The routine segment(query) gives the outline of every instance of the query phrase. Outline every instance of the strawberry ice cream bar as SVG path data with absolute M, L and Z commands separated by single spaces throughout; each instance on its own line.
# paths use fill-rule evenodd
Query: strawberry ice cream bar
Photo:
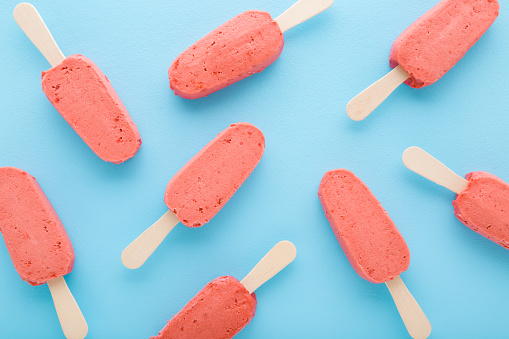
M 267 12 L 250 10 L 235 17 L 223 24 L 190 47 L 174 60 L 169 70 L 170 87 L 180 97 L 188 99 L 194 99 L 206 96 L 262 70 L 275 61 L 281 54 L 284 43 L 283 34 L 278 25 Z
M 459 220 L 465 225 L 481 235 L 504 247 L 509 249 L 509 185 L 505 182 L 492 174 L 481 171 L 468 173 L 465 177 L 468 182 L 465 188 L 458 194 L 453 202 L 454 209 L 454 213 Z
M 406 83 L 412 87 L 419 88 L 432 84 L 438 80 L 459 61 L 493 23 L 499 14 L 499 4 L 497 0 L 443 0 L 422 16 L 410 26 L 395 40 L 390 53 L 390 66 L 394 68 L 399 65 L 408 73 L 409 77 Z
M 194 297 L 188 303 L 182 310 L 172 317 L 165 327 L 160 331 L 158 336 L 150 339 L 168 339 L 172 338 L 187 339 L 205 338 L 210 339 L 223 339 L 232 338 L 248 324 L 255 315 L 257 301 L 254 291 L 274 276 L 296 258 L 296 248 L 290 241 L 280 241 L 261 259 L 241 282 L 231 276 L 225 276 L 217 278 L 210 282 Z
M 66 338 L 81 339 L 85 337 L 88 331 L 88 326 L 82 314 L 63 277 L 72 271 L 74 262 L 74 251 L 65 229 L 55 211 L 35 179 L 28 173 L 19 169 L 11 167 L 0 167 L 0 230 L 15 268 L 22 279 L 32 285 L 48 284 L 58 317 L 64 334 Z
M 201 227 L 212 219 L 230 199 L 249 176 L 259 162 L 264 152 L 265 144 L 263 133 L 256 127 L 249 123 L 237 123 L 230 126 L 219 134 L 182 167 L 170 180 L 166 188 L 164 200 L 169 210 L 155 223 L 134 240 L 122 253 L 121 258 L 124 265 L 132 269 L 140 267 L 175 226 L 180 222 L 188 227 Z
M 347 105 L 346 111 L 350 118 L 358 121 L 364 119 L 375 109 L 400 85 L 404 82 L 415 89 L 430 85 L 437 81 L 457 63 L 485 32 L 495 20 L 499 13 L 499 5 L 497 0 L 442 0 L 405 30 L 394 42 L 391 49 L 389 60 L 393 70 L 352 99 Z
M 318 195 L 326 216 L 337 238 L 351 265 L 362 278 L 374 283 L 382 283 L 390 280 L 407 270 L 410 260 L 410 252 L 403 238 L 397 228 L 380 203 L 365 184 L 350 171 L 342 169 L 328 171 L 322 179 L 319 188 Z
M 12 261 L 21 279 L 32 285 L 41 285 L 54 278 L 68 274 L 72 271 L 74 262 L 74 251 L 66 232 L 58 216 L 42 190 L 35 179 L 28 173 L 19 169 L 11 167 L 1 167 L 0 172 L 0 230 L 2 234 Z
M 264 152 L 265 142 L 262 132 L 252 124 L 246 123 L 233 124 L 214 138 L 183 167 L 172 177 L 167 186 L 164 200 L 169 209 L 174 213 L 183 224 L 189 227 L 199 227 L 210 221 L 215 215 L 234 194 L 251 173 L 260 160 Z
M 188 99 L 194 99 L 206 96 L 262 70 L 274 62 L 281 54 L 284 44 L 283 32 L 323 11 L 332 5 L 333 0 L 300 0 L 284 13 L 274 20 L 268 12 L 251 10 L 242 13 L 226 22 L 198 41 L 186 50 L 175 59 L 168 70 L 171 89 L 180 97 Z
M 431 332 L 431 325 L 426 316 L 401 279 L 400 274 L 409 268 L 410 253 L 405 241 L 389 216 L 380 203 L 365 184 L 350 171 L 343 169 L 338 169 L 326 172 L 319 186 L 318 195 L 326 216 L 340 245 L 352 266 L 361 277 L 373 283 L 385 283 L 391 294 L 403 321 L 409 333 L 412 338 L 427 338 Z
M 68 57 L 58 65 L 42 73 L 42 88 L 48 99 L 62 116 L 80 136 L 91 149 L 103 160 L 118 164 L 123 162 L 134 156 L 140 147 L 141 143 L 141 137 L 135 124 L 108 79 L 91 60 L 81 55 L 77 54 Z
M 128 112 L 107 78 L 101 71 L 90 59 L 78 54 L 65 58 L 39 14 L 33 5 L 26 3 L 20 3 L 14 10 L 14 18 L 25 33 L 53 67 L 42 74 L 42 88 L 51 103 L 85 142 L 102 160 L 118 164 L 123 162 L 134 156 L 142 144 L 140 135 Z
M 419 147 L 413 146 L 406 149 L 402 157 L 404 165 L 411 170 L 434 182 L 447 188 L 456 193 L 456 198 L 452 203 L 454 207 L 454 215 L 465 225 L 481 235 L 504 247 L 509 249 L 509 185 L 495 175 L 481 171 L 468 173 L 464 179 L 431 155 Z
M 185 339 L 208 338 L 232 338 L 248 324 L 255 315 L 256 307 L 257 303 L 255 293 L 250 294 L 248 290 L 236 279 L 230 276 L 223 276 L 215 279 L 208 283 L 197 295 L 193 297 L 183 309 L 172 317 L 172 318 L 156 337 L 151 337 L 151 339 L 165 339 L 176 338 Z

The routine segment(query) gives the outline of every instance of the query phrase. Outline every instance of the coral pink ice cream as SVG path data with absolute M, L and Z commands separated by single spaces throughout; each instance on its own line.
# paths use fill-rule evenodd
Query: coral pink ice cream
M 390 65 L 393 69 L 399 64 L 411 77 L 405 82 L 412 87 L 419 88 L 432 84 L 438 80 L 462 58 L 492 24 L 499 14 L 499 3 L 495 0 L 443 0 L 422 16 L 410 26 L 395 40 L 390 53 Z
M 489 173 L 480 171 L 468 173 L 465 177 L 468 181 L 467 187 L 459 194 L 453 202 L 454 212 L 457 218 L 468 227 L 487 238 L 504 247 L 509 249 L 509 185 L 497 177 Z
M 283 34 L 279 26 L 267 12 L 250 10 L 240 14 L 218 27 L 186 50 L 174 60 L 169 69 L 170 86 L 176 94 L 184 98 L 193 99 L 203 97 L 245 78 L 250 75 L 261 71 L 275 61 L 282 52 L 284 41 Z
M 215 279 L 208 283 L 197 295 L 192 298 L 184 308 L 172 317 L 172 318 L 156 337 L 151 337 L 151 339 L 168 339 L 172 338 L 187 339 L 207 338 L 210 339 L 224 339 L 233 337 L 248 324 L 255 314 L 256 308 L 256 297 L 254 293 L 250 294 L 246 288 L 236 279 L 230 276 L 223 276 Z
M 172 177 L 167 186 L 165 196 L 165 202 L 169 209 L 174 212 L 182 223 L 189 227 L 199 227 L 208 222 L 234 194 L 251 173 L 262 157 L 265 145 L 264 137 L 261 131 L 253 125 L 248 123 L 238 123 L 230 126 L 218 135 L 200 151 L 183 167 Z
M 158 220 L 127 246 L 122 253 L 121 258 L 124 265 L 129 268 L 134 269 L 140 267 L 175 226 L 180 222 L 188 227 L 200 227 L 209 222 L 231 198 L 252 172 L 259 162 L 263 154 L 265 146 L 264 136 L 260 130 L 250 123 L 237 123 L 231 125 L 220 133 L 183 166 L 170 180 L 166 188 L 164 200 L 169 210 Z
M 60 220 L 55 211 L 35 179 L 28 173 L 19 169 L 11 167 L 1 167 L 0 172 L 0 230 L 2 234 L 12 261 L 21 278 L 32 285 L 39 285 L 57 277 L 65 275 L 73 270 L 74 256 L 72 245 Z
M 410 252 L 403 238 L 393 222 L 380 203 L 365 184 L 350 171 L 343 169 L 327 171 L 322 179 L 318 193 L 323 209 L 336 237 L 352 266 L 361 277 L 373 283 L 387 282 L 408 269 L 410 258 Z
M 68 57 L 61 63 L 42 74 L 42 88 L 48 99 L 62 116 L 80 136 L 91 149 L 103 160 L 118 164 L 134 156 L 141 144 L 141 138 L 137 128 L 123 104 L 107 78 L 91 60 L 81 55 L 77 54 Z

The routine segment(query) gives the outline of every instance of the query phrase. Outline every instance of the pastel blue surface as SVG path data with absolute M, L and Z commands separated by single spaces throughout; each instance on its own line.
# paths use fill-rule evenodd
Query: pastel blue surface
M 106 1 L 33 1 L 65 55 L 80 53 L 92 59 L 109 78 L 139 128 L 144 143 L 136 156 L 120 166 L 103 162 L 83 142 L 54 109 L 41 91 L 40 73 L 50 66 L 11 18 L 16 1 L 4 0 L 0 9 L 0 166 L 16 166 L 35 176 L 64 223 L 76 253 L 75 270 L 65 278 L 89 325 L 89 338 L 147 338 L 155 334 L 209 281 L 224 274 L 242 279 L 273 245 L 284 239 L 294 242 L 298 252 L 296 260 L 257 291 L 258 305 L 256 316 L 237 338 L 405 338 L 409 337 L 385 285 L 375 285 L 360 278 L 352 269 L 330 229 L 317 197 L 318 185 L 325 171 L 343 167 L 353 171 L 371 188 L 395 222 L 411 250 L 411 265 L 401 276 L 433 325 L 432 338 L 507 338 L 507 302 L 509 298 L 509 252 L 462 225 L 452 214 L 453 193 L 407 170 L 400 161 L 403 151 L 411 145 L 421 146 L 461 175 L 474 170 L 485 170 L 509 181 L 508 128 L 509 20 L 504 7 L 494 25 L 450 72 L 434 85 L 420 90 L 401 85 L 372 115 L 360 123 L 349 120 L 344 109 L 350 99 L 389 71 L 388 55 L 393 40 L 438 0 L 337 1 L 328 11 L 285 33 L 285 48 L 280 58 L 264 71 L 201 100 L 189 101 L 175 96 L 168 86 L 167 70 L 175 56 L 217 26 L 246 9 L 262 9 L 276 17 L 293 4 L 293 0 L 212 0 L 112 2 Z M 120 252 L 167 210 L 162 199 L 168 179 L 211 139 L 230 124 L 242 121 L 252 122 L 266 134 L 266 151 L 258 167 L 234 196 L 208 225 L 194 230 L 178 225 L 141 269 L 128 271 L 120 262 Z M 47 285 L 33 287 L 19 279 L 4 244 L 0 239 L 0 338 L 63 338 Z

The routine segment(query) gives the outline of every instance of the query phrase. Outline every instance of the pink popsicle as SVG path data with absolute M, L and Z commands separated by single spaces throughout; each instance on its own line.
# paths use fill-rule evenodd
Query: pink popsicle
M 193 99 L 203 97 L 245 78 L 255 73 L 260 72 L 276 60 L 282 52 L 284 41 L 283 34 L 278 25 L 267 12 L 250 10 L 240 14 L 226 22 L 198 41 L 186 50 L 175 59 L 169 69 L 170 86 L 176 94 L 184 98 Z
M 235 193 L 255 168 L 263 155 L 265 144 L 263 133 L 251 123 L 237 123 L 230 126 L 219 134 L 182 167 L 171 179 L 166 188 L 164 200 L 169 210 L 155 223 L 146 230 L 125 248 L 121 256 L 122 261 L 125 266 L 132 269 L 140 267 L 175 226 L 180 222 L 188 227 L 198 227 L 202 226 L 211 220 Z
M 431 332 L 431 325 L 426 316 L 401 279 L 400 274 L 408 269 L 410 258 L 410 253 L 405 241 L 389 216 L 380 203 L 366 185 L 350 171 L 343 169 L 337 169 L 325 173 L 319 186 L 318 195 L 324 211 L 340 245 L 352 266 L 361 277 L 373 283 L 385 283 L 391 294 L 407 330 L 412 338 L 427 338 Z
M 255 315 L 257 301 L 254 291 L 274 276 L 295 259 L 297 252 L 295 247 L 290 241 L 280 241 L 260 260 L 241 282 L 231 276 L 223 276 L 215 279 L 208 283 L 196 296 L 192 298 L 182 310 L 173 316 L 164 328 L 160 331 L 158 336 L 150 339 L 168 339 L 172 338 L 189 339 L 205 338 L 210 339 L 225 339 L 232 338 L 248 324 Z
M 395 68 L 382 78 L 374 83 L 351 100 L 347 105 L 346 112 L 351 119 L 359 121 L 364 119 L 375 109 L 400 85 L 404 82 L 411 87 L 418 88 L 430 85 L 437 81 L 456 64 L 479 39 L 496 19 L 499 13 L 499 4 L 497 0 L 442 0 L 408 27 L 395 41 L 392 46 L 389 59 L 390 67 Z
M 410 260 L 410 252 L 403 238 L 397 228 L 380 203 L 365 184 L 349 170 L 339 169 L 326 172 L 320 184 L 318 194 L 326 216 L 337 238 L 351 265 L 362 278 L 374 283 L 387 282 L 407 270 Z
M 269 13 L 262 11 L 249 10 L 238 15 L 226 22 L 198 41 L 178 56 L 171 65 L 168 71 L 171 89 L 182 98 L 193 99 L 203 97 L 232 84 L 264 69 L 276 60 L 281 54 L 284 44 L 283 32 L 305 21 L 327 9 L 332 5 L 333 0 L 299 0 L 281 15 L 273 19 Z
M 74 262 L 74 251 L 66 232 L 58 216 L 42 190 L 35 179 L 28 173 L 19 169 L 11 167 L 0 167 L 0 230 L 2 234 L 12 261 L 18 273 L 22 279 L 32 285 L 39 285 L 57 277 L 65 275 L 72 271 Z
M 174 212 L 182 223 L 189 227 L 199 227 L 210 221 L 213 217 L 233 195 L 251 173 L 262 157 L 265 145 L 264 137 L 261 131 L 253 125 L 248 123 L 238 123 L 232 125 L 218 135 L 201 150 L 183 167 L 172 177 L 167 186 L 165 196 L 165 202 L 169 209 Z
M 22 279 L 33 285 L 47 284 L 49 288 L 64 335 L 68 338 L 83 339 L 88 331 L 88 326 L 78 306 L 63 277 L 72 271 L 74 262 L 74 251 L 66 232 L 58 216 L 37 182 L 30 174 L 17 168 L 9 167 L 0 167 L 0 230 L 15 268 Z
M 78 54 L 65 58 L 44 22 L 34 6 L 28 3 L 19 3 L 13 11 L 14 18 L 20 27 L 53 67 L 42 74 L 42 89 L 51 103 L 75 131 L 85 142 L 102 160 L 118 164 L 123 162 L 134 156 L 140 147 L 141 143 L 141 138 L 137 128 L 119 97 L 106 77 L 97 66 L 90 59 Z
M 214 279 L 210 282 L 195 296 L 190 300 L 184 308 L 172 317 L 172 318 L 157 336 L 151 337 L 151 339 L 168 339 L 172 338 L 187 339 L 207 338 L 210 339 L 225 339 L 233 337 L 248 324 L 255 315 L 256 307 L 256 296 L 254 293 L 250 294 L 246 288 L 236 279 L 230 276 L 225 276 Z
M 395 41 L 390 52 L 390 66 L 394 68 L 399 65 L 409 74 L 409 79 L 404 82 L 412 87 L 419 88 L 430 85 L 438 80 L 457 63 L 488 29 L 498 16 L 500 7 L 497 0 L 442 0 L 412 24 Z
M 91 60 L 81 55 L 77 54 L 68 57 L 61 63 L 47 71 L 42 73 L 42 88 L 48 99 L 61 115 L 95 153 L 103 160 L 118 164 L 123 162 L 133 157 L 141 146 L 141 137 L 127 110 L 123 104 L 107 78 Z
M 509 185 L 505 182 L 496 176 L 486 172 L 480 171 L 468 173 L 465 177 L 468 181 L 466 188 L 458 194 L 453 202 L 454 209 L 454 213 L 461 222 L 476 232 L 502 246 L 509 249 Z
M 504 247 L 509 249 L 509 184 L 492 174 L 482 171 L 477 171 L 466 174 L 465 180 L 427 152 L 415 145 L 406 149 L 402 158 L 404 165 L 411 170 L 434 182 L 447 188 L 456 193 L 456 199 L 452 202 L 455 216 L 466 226 L 483 236 Z

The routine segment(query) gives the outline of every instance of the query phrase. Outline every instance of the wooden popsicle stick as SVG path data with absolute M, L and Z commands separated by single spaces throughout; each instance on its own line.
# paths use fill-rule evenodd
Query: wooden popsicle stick
M 28 3 L 20 3 L 15 8 L 13 14 L 15 20 L 20 27 L 32 42 L 39 50 L 53 67 L 61 63 L 65 58 L 64 54 L 61 51 L 41 17 L 34 6 Z
M 375 109 L 398 87 L 407 79 L 409 78 L 409 74 L 399 65 L 382 78 L 367 88 L 355 97 L 347 104 L 346 111 L 349 117 L 353 120 L 359 121 L 365 118 Z
M 442 163 L 420 148 L 413 145 L 405 150 L 402 157 L 404 165 L 409 169 L 426 178 L 459 194 L 467 187 L 468 181 L 452 171 Z
M 257 264 L 241 282 L 248 291 L 252 293 L 259 287 L 275 275 L 295 259 L 296 255 L 296 249 L 292 242 L 286 241 L 281 241 L 274 246 Z
M 171 211 L 167 211 L 164 215 L 151 226 L 141 234 L 125 248 L 121 255 L 121 261 L 127 268 L 134 269 L 139 268 L 150 256 L 174 227 L 179 223 L 179 220 L 175 214 Z
M 287 10 L 275 19 L 279 26 L 282 32 L 286 31 L 322 12 L 327 9 L 333 4 L 334 0 L 300 0 L 293 5 Z
M 393 280 L 387 281 L 386 284 L 396 305 L 402 319 L 411 337 L 415 339 L 421 339 L 428 338 L 431 332 L 431 324 L 422 310 L 403 282 L 400 276 L 396 276 Z
M 88 332 L 88 326 L 82 314 L 80 309 L 68 287 L 63 276 L 59 276 L 59 277 L 52 279 L 47 282 L 51 293 L 57 314 L 64 334 L 67 339 L 81 339 L 85 338 Z

